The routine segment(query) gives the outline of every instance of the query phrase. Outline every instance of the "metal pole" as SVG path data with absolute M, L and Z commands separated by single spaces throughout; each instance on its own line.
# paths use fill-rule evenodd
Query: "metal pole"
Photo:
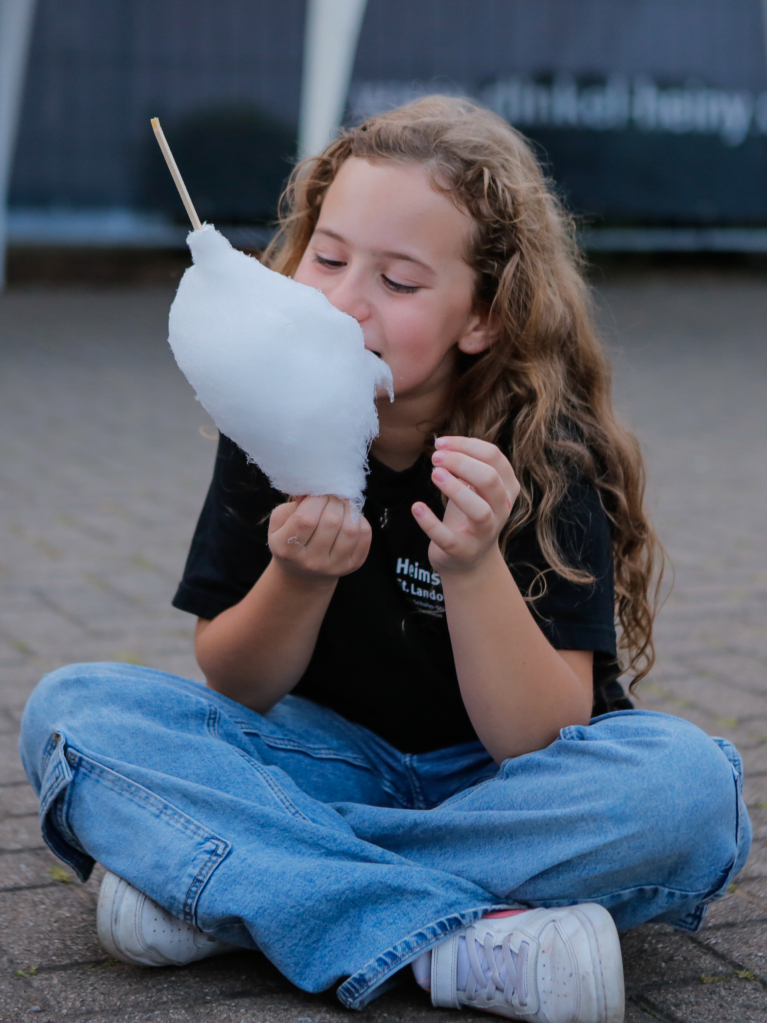
M 330 139 L 340 125 L 348 91 L 366 0 L 307 0 L 307 5 L 299 130 L 299 158 L 319 152 Z
M 35 0 L 0 0 L 0 291 L 5 285 L 6 226 L 7 218 L 7 196 L 23 91 L 23 84 L 35 5 Z

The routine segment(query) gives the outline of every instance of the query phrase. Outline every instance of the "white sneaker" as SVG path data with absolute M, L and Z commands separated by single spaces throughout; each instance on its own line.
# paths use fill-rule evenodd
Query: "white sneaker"
M 458 1008 L 465 1006 L 532 1023 L 622 1023 L 624 1016 L 624 990 L 621 952 L 617 932 L 609 912 L 594 903 L 556 909 L 535 909 L 507 916 L 489 916 L 453 935 L 431 951 L 431 993 L 433 1006 Z M 423 974 L 424 962 L 420 963 L 415 975 Z
M 110 872 L 106 872 L 101 884 L 97 909 L 97 934 L 102 947 L 113 957 L 133 965 L 152 966 L 183 965 L 204 958 L 224 953 L 235 948 L 207 935 L 193 925 L 175 917 L 127 882 Z

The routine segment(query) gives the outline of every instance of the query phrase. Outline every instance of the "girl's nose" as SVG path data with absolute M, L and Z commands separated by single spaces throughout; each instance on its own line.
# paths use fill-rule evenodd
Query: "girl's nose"
M 323 288 L 323 292 L 334 307 L 354 317 L 359 323 L 363 323 L 370 315 L 370 305 L 360 281 L 352 275 L 348 274 L 330 283 Z

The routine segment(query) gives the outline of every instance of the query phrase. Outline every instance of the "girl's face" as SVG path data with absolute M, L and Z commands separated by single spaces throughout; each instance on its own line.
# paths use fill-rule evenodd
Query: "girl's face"
M 474 274 L 465 261 L 473 225 L 469 215 L 456 208 L 448 198 L 432 188 L 427 171 L 420 165 L 387 161 L 374 164 L 356 157 L 345 160 L 324 198 L 318 224 L 294 276 L 296 280 L 321 290 L 335 307 L 353 316 L 363 328 L 366 347 L 381 357 L 392 370 L 397 397 L 421 397 L 441 392 L 449 381 L 458 349 L 475 355 L 489 346 L 486 317 L 474 309 Z

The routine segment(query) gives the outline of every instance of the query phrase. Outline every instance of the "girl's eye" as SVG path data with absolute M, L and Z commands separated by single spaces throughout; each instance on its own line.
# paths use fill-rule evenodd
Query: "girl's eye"
M 382 274 L 382 278 L 387 288 L 398 293 L 413 294 L 420 290 L 420 286 L 415 286 L 405 285 L 392 280 L 385 275 Z
M 314 254 L 313 261 L 324 267 L 332 269 L 336 269 L 345 265 L 344 261 L 329 259 L 318 254 Z

